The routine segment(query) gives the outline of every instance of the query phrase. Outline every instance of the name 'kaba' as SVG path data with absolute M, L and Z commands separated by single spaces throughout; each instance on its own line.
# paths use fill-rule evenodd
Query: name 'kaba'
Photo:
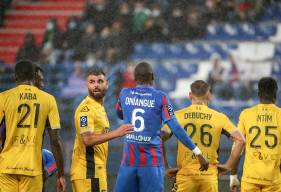
M 20 93 L 20 100 L 37 100 L 36 94 L 34 93 Z

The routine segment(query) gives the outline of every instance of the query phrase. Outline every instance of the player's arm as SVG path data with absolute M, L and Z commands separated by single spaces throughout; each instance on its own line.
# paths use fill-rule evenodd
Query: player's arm
M 163 143 L 163 153 L 165 168 L 165 175 L 166 175 L 173 178 L 175 177 L 179 169 L 176 167 L 174 168 L 170 167 L 169 163 L 167 158 L 166 149 L 165 145 Z
M 57 188 L 58 192 L 62 191 L 64 192 L 66 188 L 66 185 L 64 173 L 64 162 L 62 150 L 62 146 L 61 139 L 59 135 L 60 125 L 60 121 L 59 114 L 56 102 L 54 97 L 51 97 L 50 100 L 49 104 L 50 108 L 48 116 L 48 120 L 50 127 L 47 128 L 50 139 L 51 148 L 55 159 L 58 171 Z
M 237 130 L 233 124 L 232 124 L 230 120 L 226 121 L 227 122 L 225 126 L 226 127 L 228 127 L 231 131 L 231 129 L 234 130 L 230 132 L 229 137 L 230 138 L 234 141 L 230 157 L 235 159 L 232 163 L 230 162 L 231 165 L 227 165 L 223 167 L 224 168 L 220 170 L 220 168 L 219 167 L 219 171 L 227 173 L 230 169 L 231 173 L 230 178 L 230 187 L 231 191 L 237 191 L 240 184 L 239 180 L 237 176 L 237 171 L 239 164 L 240 159 L 244 148 L 245 138 L 245 130 L 243 116 L 243 112 L 241 112 L 239 119 L 238 128 Z M 227 131 L 223 129 L 226 133 L 228 133 Z
M 240 131 L 236 129 L 236 130 L 230 132 L 230 136 L 231 138 L 234 142 L 230 156 L 226 163 L 222 165 L 218 165 L 219 171 L 222 173 L 226 173 L 234 169 L 239 163 L 240 157 L 243 150 L 244 145 L 245 141 L 245 139 L 243 135 Z
M 116 129 L 107 133 L 102 134 L 98 134 L 93 132 L 88 131 L 83 133 L 81 133 L 81 136 L 83 141 L 86 146 L 91 146 L 101 144 L 108 141 L 116 138 L 121 137 L 133 131 L 133 125 L 129 124 L 125 124 L 123 125 L 122 125 Z
M 163 142 L 163 155 L 165 167 L 165 175 L 169 176 L 170 177 L 175 177 L 177 172 L 178 172 L 178 168 L 171 168 L 168 161 L 167 157 L 166 148 L 164 142 L 165 142 L 172 137 L 173 134 L 169 127 L 166 124 L 162 127 L 160 135 Z
M 162 128 L 160 134 L 162 141 L 165 142 L 171 138 L 173 134 L 173 133 L 167 125 L 165 124 Z
M 164 142 L 165 142 L 172 136 L 171 132 L 172 133 L 168 126 L 165 124 L 162 128 L 160 132 L 160 136 L 162 140 L 163 144 L 163 154 L 165 167 L 166 169 L 170 168 L 167 158 L 166 152 L 166 148 Z
M 195 145 L 191 139 L 186 133 L 184 130 L 179 124 L 176 118 L 172 118 L 166 122 L 168 126 L 169 126 L 176 137 L 188 148 L 196 155 L 201 166 L 200 169 L 202 171 L 207 170 L 209 166 L 209 162 L 208 161 L 202 154 L 201 150 Z
M 50 139 L 51 148 L 55 158 L 58 170 L 58 173 L 59 177 L 64 176 L 64 163 L 63 159 L 62 146 L 61 139 L 59 135 L 59 129 L 52 129 L 48 127 L 49 128 L 47 128 Z
M 238 169 L 239 164 L 241 156 L 243 152 L 244 146 L 243 147 L 241 154 L 239 156 L 237 161 L 234 165 L 231 170 L 230 181 L 229 186 L 230 184 L 230 190 L 234 192 L 237 191 L 238 191 L 239 185 L 240 187 L 240 182 L 237 175 Z M 244 114 L 244 110 L 240 115 L 238 125 L 237 127 L 240 132 L 241 133 L 245 143 L 245 133 Z M 232 152 L 235 148 L 235 145 L 237 145 L 237 142 L 235 142 L 235 138 L 233 138 L 234 142 L 232 148 Z

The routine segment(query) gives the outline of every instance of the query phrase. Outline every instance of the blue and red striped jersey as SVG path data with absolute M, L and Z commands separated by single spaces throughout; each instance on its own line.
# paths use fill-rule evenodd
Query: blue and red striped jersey
M 160 131 L 163 123 L 175 117 L 173 108 L 167 95 L 161 91 L 155 89 L 149 86 L 138 86 L 136 87 L 123 89 L 120 94 L 119 99 L 116 105 L 116 108 L 119 115 L 124 121 L 124 123 L 134 124 L 134 132 L 126 135 L 124 139 L 123 156 L 122 165 L 133 166 L 163 166 L 164 160 L 163 161 L 162 142 L 160 135 Z

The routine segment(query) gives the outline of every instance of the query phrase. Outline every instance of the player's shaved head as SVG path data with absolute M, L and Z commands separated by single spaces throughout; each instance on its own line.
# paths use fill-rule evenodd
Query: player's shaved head
M 142 85 L 149 84 L 147 85 L 152 85 L 154 80 L 153 71 L 151 65 L 145 62 L 140 62 L 135 68 L 134 74 L 137 84 Z
M 277 95 L 278 87 L 277 83 L 275 79 L 271 77 L 263 77 L 265 78 L 261 78 L 258 84 L 258 95 L 260 99 L 261 102 L 267 102 L 265 103 L 271 102 L 275 103 Z
M 16 62 L 15 70 L 15 74 L 16 80 L 17 82 L 30 81 L 34 81 L 35 77 L 35 66 L 31 61 L 27 60 L 22 60 L 17 63 Z
M 190 87 L 191 89 L 191 93 L 196 97 L 202 97 L 206 96 L 209 91 L 210 91 L 210 87 L 209 84 L 202 80 L 197 80 L 193 82 Z

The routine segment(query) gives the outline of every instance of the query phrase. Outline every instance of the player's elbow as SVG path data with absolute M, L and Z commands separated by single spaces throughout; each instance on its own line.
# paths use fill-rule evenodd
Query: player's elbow
M 91 146 L 91 144 L 89 140 L 87 139 L 83 139 L 83 142 L 85 146 Z
M 245 143 L 245 138 L 242 133 L 238 130 L 237 130 L 233 132 L 232 132 L 231 136 L 235 143 L 239 144 L 240 145 L 244 145 Z
M 80 136 L 82 136 L 82 140 L 84 144 L 84 145 L 88 146 L 92 146 L 98 144 L 93 134 L 89 133 L 85 133 Z
M 235 145 L 240 146 L 238 147 L 243 147 L 245 143 L 245 141 L 241 139 L 242 140 L 235 140 Z

